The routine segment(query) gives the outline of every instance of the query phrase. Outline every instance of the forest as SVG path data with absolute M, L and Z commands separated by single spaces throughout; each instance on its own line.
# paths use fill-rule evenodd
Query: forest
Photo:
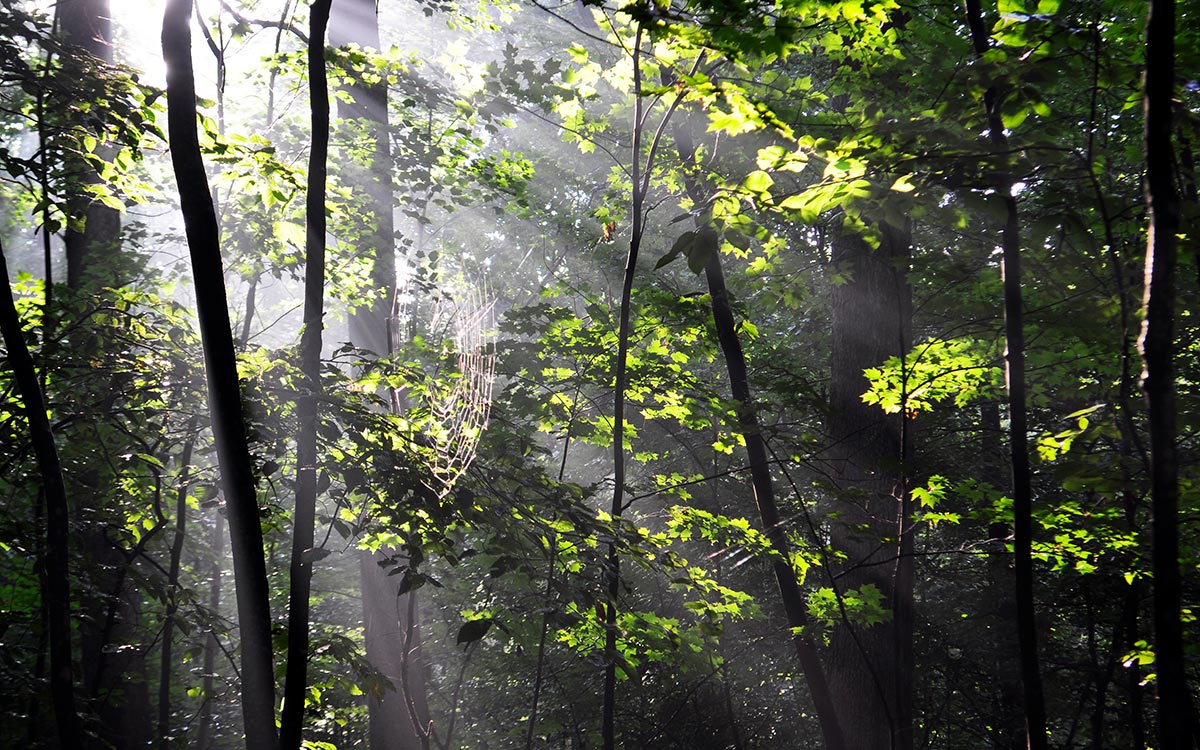
M 1197 158 L 1200 154 L 1200 5 L 1168 0 L 0 0 L 0 583 L 0 750 L 347 750 L 960 750 L 1192 750 L 1200 745 L 1200 251 Z

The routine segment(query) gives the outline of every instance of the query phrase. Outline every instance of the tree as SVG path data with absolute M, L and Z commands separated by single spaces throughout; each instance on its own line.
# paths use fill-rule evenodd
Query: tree
M 153 723 L 147 745 L 233 747 L 263 739 L 291 746 L 425 749 L 641 747 L 669 750 L 1023 747 L 1020 629 L 1043 686 L 1045 726 L 1030 742 L 1095 750 L 1186 743 L 1198 673 L 1194 555 L 1200 468 L 1196 419 L 1200 286 L 1161 283 L 1173 257 L 1191 258 L 1192 145 L 1200 138 L 1199 31 L 1184 13 L 1174 29 L 1174 85 L 1156 89 L 1164 47 L 1126 0 L 972 3 L 667 3 L 469 8 L 453 3 L 331 2 L 327 48 L 318 5 L 277 0 L 213 3 L 199 27 L 219 66 L 211 114 L 183 72 L 190 4 L 172 4 L 165 37 L 173 54 L 167 117 L 185 223 L 158 182 L 167 154 L 153 128 L 156 91 L 55 33 L 47 2 L 0 0 L 0 226 L 13 304 L 0 354 L 0 678 L 0 747 L 64 747 L 56 714 L 77 711 L 81 745 L 129 746 L 123 722 Z M 124 211 L 115 255 L 96 245 L 77 290 L 53 282 L 92 199 Z M 32 427 L 44 413 L 61 469 L 71 538 L 65 547 Z M 1144 409 L 1136 385 L 1139 267 L 1149 257 Z M 138 54 L 137 16 L 113 3 L 116 58 Z M 326 73 L 339 104 L 326 158 L 317 92 Z M 222 577 L 226 515 L 236 557 L 233 576 Z M 235 360 L 226 303 L 244 310 Z M 71 682 L 53 668 L 74 638 Z M 1004 388 L 1005 333 L 1024 335 L 1009 344 L 1012 394 Z M 28 407 L 29 359 L 43 408 Z M 1150 138 L 1135 105 L 1155 101 Z M 200 409 L 205 362 L 214 409 Z M 63 0 L 62 14 L 102 4 Z M 135 692 L 156 691 L 156 713 Z
M 312 571 L 317 555 L 313 545 L 317 495 L 317 441 L 321 395 L 321 358 L 325 287 L 326 179 L 329 142 L 329 103 L 325 56 L 325 35 L 330 13 L 330 0 L 318 0 L 311 9 L 308 43 L 308 65 L 312 135 L 306 199 L 305 296 L 300 369 L 304 391 L 298 396 L 297 485 L 293 529 L 288 625 L 288 659 L 280 737 L 282 750 L 300 750 L 308 686 L 309 617 Z
M 997 178 L 997 189 L 1005 202 L 1005 221 L 1001 236 L 1006 346 L 1006 379 L 1008 396 L 1010 453 L 1012 467 L 1016 604 L 1016 620 L 1024 697 L 1027 744 L 1033 750 L 1043 750 L 1046 746 L 1046 717 L 1037 646 L 1032 551 L 1032 479 L 1029 459 L 1025 372 L 1024 308 L 1022 299 L 1020 225 L 1012 176 L 1001 172 Z M 1003 155 L 1010 150 L 1001 113 L 1002 93 L 993 85 L 984 96 L 990 138 L 997 153 Z M 977 58 L 982 58 L 988 50 L 987 36 L 982 24 L 982 13 L 978 0 L 969 0 L 967 4 L 968 25 Z
M 1174 310 L 1175 304 L 1175 273 L 1179 228 L 1180 200 L 1175 177 L 1175 154 L 1172 139 L 1172 103 L 1175 80 L 1175 9 L 1172 0 L 1155 0 L 1151 3 L 1145 41 L 1145 111 L 1146 199 L 1150 217 L 1146 256 L 1144 320 L 1140 343 L 1144 364 L 1142 387 L 1148 400 L 1153 518 L 1154 621 L 1158 703 L 1158 741 L 1163 750 L 1192 749 L 1197 729 L 1186 675 L 1181 618 L 1181 586 L 1179 569 L 1178 470 L 1175 442 Z
M 241 643 L 243 688 L 241 699 L 247 742 L 255 747 L 271 750 L 278 744 L 274 714 L 274 684 L 268 584 L 257 495 L 245 431 L 232 334 L 225 292 L 218 227 L 196 130 L 197 107 L 191 53 L 190 17 L 193 4 L 188 0 L 170 0 L 164 12 L 162 47 L 167 70 L 168 134 L 191 258 L 204 353 L 211 418 L 225 497 L 233 557 Z
M 359 222 L 358 238 L 369 250 L 368 289 L 362 304 L 350 315 L 349 332 L 351 342 L 378 358 L 393 357 L 401 344 L 396 337 L 397 290 L 392 157 L 389 130 L 389 96 L 386 76 L 377 81 L 354 80 L 347 90 L 351 98 L 339 102 L 339 116 L 355 139 L 348 177 L 366 185 L 357 215 Z M 364 551 L 359 562 L 363 594 L 364 639 L 367 659 L 390 684 L 390 688 L 369 693 L 371 747 L 395 749 L 419 748 L 428 742 L 428 714 L 424 684 L 424 667 L 420 662 L 420 640 L 415 591 L 403 595 L 399 588 L 401 577 L 391 576 L 394 551 L 371 554 Z M 338 48 L 354 45 L 363 50 L 380 48 L 379 24 L 375 2 L 367 0 L 337 3 L 331 16 L 330 40 Z M 400 409 L 393 390 L 388 394 L 392 410 Z
M 12 296 L 8 269 L 3 250 L 0 245 L 0 277 L 5 278 L 6 292 L 0 299 L 0 330 L 16 378 L 40 472 L 46 516 L 46 537 L 43 593 L 50 646 L 50 678 L 51 694 L 60 742 L 63 747 L 82 747 L 84 738 L 75 704 L 71 640 L 71 603 L 68 554 L 70 520 L 65 485 L 53 434 L 35 366 L 24 339 L 24 333 Z
M 68 206 L 69 221 L 64 236 L 67 266 L 67 285 L 79 291 L 99 280 L 92 277 L 110 268 L 117 252 L 121 225 L 119 211 L 79 188 Z M 109 0 L 58 0 L 57 11 L 64 41 L 103 63 L 113 63 L 113 35 Z M 83 161 L 68 166 L 77 172 L 74 177 L 80 188 L 99 184 L 99 178 L 94 168 Z

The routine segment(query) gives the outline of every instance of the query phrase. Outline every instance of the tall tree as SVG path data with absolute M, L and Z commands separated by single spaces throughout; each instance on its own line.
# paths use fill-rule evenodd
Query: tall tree
M 907 228 L 879 222 L 873 229 L 878 246 L 846 220 L 833 229 L 831 264 L 845 282 L 832 285 L 832 351 L 829 396 L 830 463 L 838 494 L 832 534 L 833 548 L 846 555 L 847 567 L 838 582 L 843 592 L 873 586 L 876 593 L 893 605 L 893 621 L 864 628 L 854 622 L 845 622 L 834 631 L 826 666 L 833 698 L 846 733 L 847 749 L 904 748 L 911 737 L 908 679 L 903 657 L 911 648 L 911 589 L 898 588 L 897 563 L 907 561 L 897 542 L 907 533 L 901 477 L 902 427 L 900 420 L 864 403 L 861 396 L 870 388 L 863 371 L 907 352 L 911 314 L 910 292 L 906 279 L 911 240 Z
M 310 91 L 311 141 L 306 197 L 306 233 L 304 318 L 300 350 L 301 392 L 298 397 L 297 480 L 290 572 L 287 670 L 280 730 L 281 750 L 300 750 L 307 690 L 310 596 L 315 552 L 313 548 L 317 489 L 317 441 L 321 395 L 321 358 L 325 287 L 326 183 L 329 142 L 329 101 L 325 53 L 325 35 L 330 13 L 331 0 L 315 0 L 311 8 L 307 58 Z
M 152 736 L 150 702 L 143 651 L 135 646 L 140 614 L 140 595 L 127 572 L 133 560 L 111 540 L 102 524 L 89 524 L 81 535 L 81 545 L 88 562 L 97 606 L 110 614 L 82 621 L 82 662 L 84 681 L 98 719 L 97 745 L 120 748 L 145 746 Z M 93 292 L 105 285 L 117 285 L 119 280 L 111 277 L 119 247 L 121 225 L 119 212 L 86 190 L 102 180 L 94 167 L 82 158 L 68 158 L 65 165 L 70 191 L 66 207 L 68 221 L 63 236 L 67 270 L 67 286 L 75 292 Z M 56 11 L 63 40 L 74 52 L 63 58 L 65 76 L 79 73 L 75 66 L 91 64 L 111 65 L 114 59 L 113 30 L 109 0 L 59 0 Z M 67 116 L 71 127 L 84 131 L 90 129 L 86 107 L 74 107 Z M 102 96 L 102 91 L 82 91 L 82 95 Z M 100 148 L 108 156 L 113 148 Z
M 633 285 L 645 224 L 644 207 L 655 143 L 645 169 L 642 163 L 644 117 L 642 94 L 642 25 L 638 22 L 632 50 L 634 110 L 633 114 L 632 165 L 631 236 L 623 274 L 622 289 L 619 304 L 619 322 L 615 363 L 612 434 L 613 466 L 613 495 L 609 511 L 614 523 L 619 523 L 624 509 L 626 466 L 625 455 L 625 406 L 628 387 L 628 355 L 631 326 L 631 303 Z M 620 561 L 615 540 L 609 543 L 604 576 L 608 600 L 605 609 L 605 664 L 602 712 L 602 743 L 604 750 L 614 750 L 616 743 L 615 731 L 618 599 L 620 591 Z
M 1001 232 L 1004 319 L 1005 323 L 1005 370 L 1009 415 L 1009 444 L 1012 473 L 1016 620 L 1028 747 L 1032 750 L 1043 750 L 1047 747 L 1045 706 L 1037 645 L 1032 548 L 1032 471 L 1029 458 L 1025 358 L 1024 315 L 1022 291 L 1020 226 L 1013 177 L 1007 170 L 998 170 L 995 188 L 1004 201 L 1005 222 Z M 1003 93 L 992 84 L 983 95 L 988 128 L 993 149 L 1000 159 L 1006 160 L 1010 151 L 1001 112 Z M 985 55 L 989 45 L 979 0 L 966 0 L 968 28 L 977 60 Z
M 68 212 L 71 219 L 64 235 L 67 265 L 67 284 L 73 289 L 81 289 L 86 285 L 112 284 L 113 280 L 96 276 L 97 271 L 104 268 L 106 257 L 110 260 L 117 249 L 121 227 L 119 211 L 103 203 L 80 188 L 69 201 Z M 109 0 L 58 0 L 57 11 L 64 42 L 107 64 L 113 63 L 113 29 Z M 69 166 L 80 186 L 97 183 L 100 179 L 93 167 L 80 159 Z
M 750 486 L 765 534 L 776 557 L 772 567 L 788 625 L 792 630 L 792 641 L 814 704 L 827 750 L 839 750 L 846 747 L 845 737 L 817 646 L 809 632 L 812 626 L 804 596 L 791 563 L 791 547 L 776 499 L 768 445 L 760 423 L 756 401 L 751 387 L 747 360 L 738 331 L 732 299 L 726 283 L 720 249 L 720 234 L 698 218 L 697 230 L 691 235 L 690 252 L 696 263 L 707 257 L 704 270 L 717 341 L 724 358 L 740 434 L 744 439 L 750 464 Z M 687 195 L 695 206 L 709 205 L 695 174 L 699 169 L 695 140 L 686 126 L 676 125 L 674 134 L 680 158 L 686 172 L 683 179 Z
M 198 316 L 204 353 L 210 412 L 229 523 L 241 641 L 242 711 L 247 741 L 250 747 L 272 750 L 278 745 L 274 715 L 275 693 L 268 584 L 259 507 L 245 427 L 233 339 L 225 289 L 218 226 L 197 134 L 197 103 L 191 52 L 191 0 L 169 0 L 164 11 L 162 46 L 167 75 L 168 135 L 193 272 Z
M 46 539 L 44 551 L 44 609 L 46 613 L 46 628 L 49 634 L 51 695 L 61 746 L 65 748 L 82 748 L 84 738 L 75 704 L 71 644 L 71 605 L 69 571 L 69 508 L 60 461 L 39 380 L 13 299 L 4 251 L 0 245 L 0 275 L 6 290 L 0 297 L 0 330 L 23 404 L 42 484 L 41 491 L 46 513 Z
M 1150 219 L 1145 264 L 1144 320 L 1140 343 L 1144 365 L 1142 387 L 1148 401 L 1151 460 L 1151 492 L 1153 516 L 1153 547 L 1155 662 L 1157 674 L 1159 748 L 1163 750 L 1189 750 L 1193 749 L 1194 721 L 1186 671 L 1181 613 L 1182 587 L 1179 566 L 1179 499 L 1175 393 L 1174 340 L 1175 283 L 1181 203 L 1176 183 L 1175 156 L 1172 135 L 1172 114 L 1175 83 L 1175 0 L 1151 0 L 1145 38 L 1144 102 L 1145 190 Z
M 375 81 L 357 79 L 347 88 L 348 98 L 339 100 L 338 114 L 349 131 L 356 156 L 342 161 L 347 171 L 345 178 L 361 187 L 359 241 L 370 260 L 369 287 L 362 304 L 349 315 L 349 335 L 353 344 L 382 358 L 396 352 L 394 314 L 397 291 L 392 157 L 389 129 L 387 76 Z M 389 555 L 362 552 L 360 564 L 363 598 L 365 651 L 368 660 L 392 685 L 394 691 L 371 691 L 368 696 L 370 747 L 387 750 L 417 750 L 427 742 L 428 713 L 423 666 L 419 663 L 420 637 L 417 621 L 416 592 L 400 593 L 401 576 L 388 576 Z M 379 49 L 380 39 L 377 5 L 374 0 L 338 0 L 330 17 L 330 43 L 337 48 L 353 45 L 367 49 Z M 394 393 L 390 395 L 391 408 L 401 407 Z

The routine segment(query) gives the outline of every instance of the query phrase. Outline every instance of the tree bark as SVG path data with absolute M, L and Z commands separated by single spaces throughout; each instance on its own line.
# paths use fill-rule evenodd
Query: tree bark
M 409 622 L 410 600 L 417 592 L 399 593 L 400 576 L 388 576 L 389 569 L 378 564 L 387 561 L 387 553 L 362 553 L 360 574 L 363 597 L 364 641 L 367 660 L 391 682 L 396 691 L 380 694 L 368 690 L 369 734 L 371 750 L 421 750 L 428 717 L 424 667 L 421 657 L 419 623 Z M 349 333 L 352 343 L 381 357 L 393 354 L 398 346 L 394 331 L 394 308 L 396 289 L 394 200 L 391 175 L 392 159 L 389 137 L 388 91 L 385 83 L 356 82 L 348 87 L 349 101 L 339 100 L 338 116 L 361 132 L 367 143 L 359 147 L 366 155 L 361 169 L 349 177 L 361 186 L 363 197 L 360 214 L 363 246 L 374 250 L 370 274 L 370 289 L 364 305 L 349 316 Z M 337 0 L 330 17 L 330 41 L 335 48 L 351 44 L 377 49 L 380 44 L 375 0 Z M 402 405 L 392 395 L 391 407 L 398 410 Z M 418 718 L 414 722 L 408 709 L 409 702 Z M 352 160 L 345 160 L 351 170 L 356 170 Z M 411 650 L 404 648 L 407 635 Z
M 897 543 L 907 531 L 905 493 L 902 483 L 902 416 L 890 416 L 860 399 L 869 386 L 863 371 L 906 353 L 909 345 L 911 294 L 905 278 L 910 251 L 909 230 L 881 223 L 876 226 L 880 246 L 873 249 L 865 237 L 839 224 L 832 235 L 832 265 L 849 279 L 832 287 L 832 342 L 829 431 L 831 472 L 837 487 L 836 508 L 838 515 L 831 529 L 832 546 L 846 555 L 848 566 L 839 578 L 839 592 L 874 585 L 892 606 L 893 620 L 864 628 L 844 622 L 833 631 L 826 666 L 832 694 L 851 750 L 870 750 L 911 747 L 911 670 L 906 668 L 912 646 L 912 577 L 902 572 L 912 562 Z
M 307 181 L 304 320 L 300 350 L 300 366 L 303 390 L 298 399 L 297 484 L 290 569 L 287 666 L 280 734 L 282 750 L 300 750 L 306 697 L 309 636 L 310 596 L 314 557 L 314 533 L 317 490 L 317 441 L 321 387 L 321 357 L 324 307 L 327 160 L 329 145 L 329 102 L 325 55 L 325 34 L 332 0 L 315 0 L 311 7 L 308 54 L 312 140 Z
M 168 134 L 192 265 L 205 365 L 210 411 L 230 530 L 241 643 L 243 721 L 248 745 L 256 750 L 274 750 L 278 744 L 274 716 L 275 691 L 270 630 L 269 591 L 258 502 L 243 414 L 230 319 L 226 298 L 217 222 L 197 136 L 197 106 L 191 55 L 190 0 L 169 0 L 164 14 L 162 44 L 167 73 Z
M 38 376 L 25 340 L 9 282 L 9 273 L 2 246 L 0 246 L 0 275 L 5 285 L 5 292 L 0 297 L 0 330 L 29 425 L 31 439 L 41 478 L 46 517 L 45 567 L 46 629 L 49 636 L 51 695 L 60 743 L 63 748 L 83 747 L 83 736 L 74 698 L 74 682 L 71 651 L 71 614 L 68 554 L 69 524 L 68 502 L 59 458 Z
M 1171 123 L 1175 73 L 1175 0 L 1151 0 L 1145 40 L 1144 127 L 1146 163 L 1145 190 L 1150 219 L 1145 266 L 1144 321 L 1139 343 L 1144 364 L 1142 387 L 1148 402 L 1151 457 L 1151 498 L 1153 518 L 1153 542 L 1152 559 L 1154 594 L 1153 609 L 1159 747 L 1163 750 L 1190 750 L 1193 746 L 1193 723 L 1191 699 L 1186 674 L 1181 612 L 1182 586 L 1179 565 L 1179 498 L 1175 416 L 1174 330 L 1175 281 L 1181 202 L 1176 185 Z
M 1001 235 L 1004 312 L 1006 341 L 1006 380 L 1010 421 L 1009 432 L 1013 490 L 1015 595 L 1018 642 L 1024 698 L 1027 744 L 1030 750 L 1044 750 L 1047 746 L 1045 705 L 1039 663 L 1035 611 L 1032 551 L 1032 473 L 1028 453 L 1028 436 L 1024 358 L 1025 354 L 1021 270 L 1020 226 L 1012 176 L 1004 172 L 996 177 L 996 190 L 1003 198 L 1007 217 Z M 993 85 L 985 93 L 984 99 L 989 133 L 995 153 L 1007 155 L 1009 148 L 1001 113 L 1001 93 Z M 966 0 L 966 13 L 970 36 L 977 58 L 981 58 L 988 49 L 988 35 L 984 27 L 979 0 Z
M 67 283 L 70 288 L 78 290 L 116 283 L 114 279 L 105 279 L 97 275 L 104 267 L 104 260 L 116 252 L 121 227 L 119 210 L 104 205 L 80 189 L 68 202 L 67 212 L 72 219 L 85 221 L 82 230 L 70 227 L 70 221 L 64 233 L 67 268 Z M 107 64 L 113 63 L 113 39 L 109 0 L 58 0 L 58 18 L 64 41 Z M 92 167 L 80 160 L 69 166 L 80 186 L 99 183 L 100 178 Z
M 791 558 L 790 548 L 776 503 L 766 443 L 759 422 L 750 385 L 745 355 L 736 331 L 736 325 L 724 277 L 717 235 L 711 228 L 700 228 L 696 247 L 705 242 L 710 256 L 705 272 L 718 341 L 724 357 L 741 433 L 745 439 L 751 474 L 751 486 L 764 530 L 773 550 L 781 557 L 773 563 L 773 571 L 792 634 L 791 638 L 815 706 L 827 750 L 841 750 L 847 746 L 836 708 L 816 646 L 808 631 L 810 625 L 805 599 L 798 584 L 795 571 L 787 561 Z

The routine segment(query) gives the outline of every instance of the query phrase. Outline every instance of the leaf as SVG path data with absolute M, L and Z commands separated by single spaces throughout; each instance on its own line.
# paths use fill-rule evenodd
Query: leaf
M 688 253 L 688 263 L 689 269 L 698 274 L 702 272 L 708 264 L 716 250 L 715 242 L 698 242 L 693 245 L 691 252 Z
M 324 548 L 309 548 L 301 552 L 301 562 L 312 563 L 321 560 L 327 557 L 331 554 L 331 550 Z
M 493 621 L 490 617 L 466 621 L 461 627 L 457 635 L 456 644 L 469 644 L 481 640 L 491 628 Z
M 743 187 L 752 192 L 759 193 L 766 192 L 774 184 L 774 180 L 767 172 L 760 170 L 755 170 L 747 175 L 743 182 Z
M 679 251 L 674 248 L 661 258 L 659 260 L 654 267 L 654 270 L 659 270 L 675 260 L 680 255 Z

